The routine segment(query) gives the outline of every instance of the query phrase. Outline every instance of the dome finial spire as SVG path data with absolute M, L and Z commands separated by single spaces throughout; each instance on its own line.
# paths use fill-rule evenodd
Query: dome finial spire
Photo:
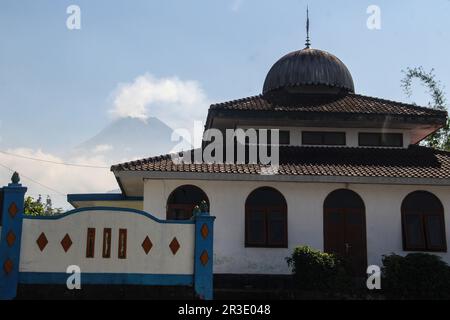
M 310 48 L 311 42 L 310 44 L 309 31 L 309 9 L 307 5 L 307 11 L 306 28 L 306 34 L 307 32 L 306 40 L 306 44 L 305 42 L 306 48 Z

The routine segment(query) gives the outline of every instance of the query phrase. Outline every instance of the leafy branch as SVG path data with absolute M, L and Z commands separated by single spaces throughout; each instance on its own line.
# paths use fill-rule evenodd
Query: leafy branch
M 436 80 L 436 77 L 434 73 L 434 69 L 432 69 L 428 72 L 426 71 L 421 67 L 408 68 L 401 71 L 406 75 L 401 81 L 401 86 L 404 92 L 408 97 L 412 97 L 412 81 L 417 78 L 425 88 L 426 87 L 431 97 L 431 101 L 427 103 L 430 108 L 440 110 L 447 110 L 445 93 L 440 81 Z M 424 144 L 430 147 L 446 150 L 450 150 L 450 124 L 448 119 L 445 126 L 425 139 Z

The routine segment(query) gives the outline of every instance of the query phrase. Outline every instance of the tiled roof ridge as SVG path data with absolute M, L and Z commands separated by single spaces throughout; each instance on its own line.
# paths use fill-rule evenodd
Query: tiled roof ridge
M 215 103 L 210 105 L 210 109 L 213 109 L 218 108 L 222 106 L 233 104 L 237 103 L 242 102 L 250 101 L 259 98 L 263 98 L 263 95 L 261 94 L 257 95 L 256 95 L 240 98 L 231 100 Z
M 368 98 L 368 99 L 380 102 L 391 103 L 410 108 L 414 108 L 419 110 L 430 111 L 434 111 L 447 114 L 447 111 L 434 108 L 427 107 L 413 104 L 411 103 L 407 103 L 388 99 L 384 98 L 374 97 L 372 96 L 353 93 L 349 93 L 349 95 L 352 95 L 357 97 Z
M 110 171 L 114 171 L 116 169 L 120 167 L 127 166 L 131 166 L 139 164 L 152 162 L 162 160 L 168 160 L 172 158 L 173 157 L 180 156 L 184 153 L 190 153 L 198 149 L 191 149 L 189 150 L 170 153 L 154 156 L 128 161 L 122 162 L 117 164 L 111 165 Z
M 400 107 L 404 107 L 422 111 L 444 114 L 447 114 L 447 111 L 413 104 L 409 103 L 401 102 L 384 98 L 380 98 L 367 95 L 358 94 L 354 93 L 347 93 L 343 94 L 341 93 L 335 95 L 342 97 L 351 96 L 355 98 L 366 99 L 376 102 L 394 105 Z M 216 103 L 210 105 L 210 110 L 219 109 L 223 107 L 230 106 L 245 102 L 253 101 L 259 99 L 265 99 L 265 97 L 262 93 L 258 95 L 255 95 L 237 99 Z M 318 96 L 319 94 L 312 93 L 311 96 Z

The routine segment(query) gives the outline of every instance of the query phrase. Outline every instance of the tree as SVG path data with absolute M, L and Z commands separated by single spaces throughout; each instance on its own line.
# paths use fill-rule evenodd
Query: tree
M 45 215 L 53 215 L 60 214 L 64 211 L 63 210 L 62 208 L 53 208 L 53 206 L 51 198 L 49 195 L 47 195 L 45 207 L 44 205 L 44 211 Z
M 25 197 L 24 207 L 24 211 L 25 215 L 29 215 L 34 216 L 43 215 L 44 213 L 44 207 L 42 203 L 41 195 L 40 194 L 37 200 L 30 196 Z
M 428 106 L 434 109 L 442 110 L 446 110 L 446 96 L 440 81 L 436 80 L 433 68 L 428 73 L 421 67 L 408 68 L 402 71 L 406 75 L 401 81 L 401 85 L 405 93 L 408 97 L 412 97 L 412 83 L 413 79 L 418 79 L 423 86 L 427 87 L 431 97 L 432 102 L 428 102 Z M 450 123 L 448 119 L 445 126 L 425 139 L 424 145 L 431 147 L 450 151 Z
M 32 197 L 28 195 L 25 199 L 24 206 L 24 211 L 25 215 L 38 216 L 47 216 L 61 214 L 63 210 L 60 208 L 53 208 L 52 201 L 49 195 L 47 195 L 45 205 L 42 201 L 41 195 L 39 195 L 37 200 Z

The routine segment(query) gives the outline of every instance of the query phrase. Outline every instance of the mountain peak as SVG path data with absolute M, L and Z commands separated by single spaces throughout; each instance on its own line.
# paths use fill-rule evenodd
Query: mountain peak
M 169 153 L 181 141 L 172 141 L 172 137 L 173 129 L 157 118 L 153 117 L 149 117 L 145 121 L 138 118 L 127 117 L 115 120 L 104 128 L 96 135 L 81 144 L 76 148 L 76 152 L 87 153 L 98 153 L 110 159 L 111 163 L 140 157 L 146 157 Z M 191 147 L 186 143 L 186 148 Z

